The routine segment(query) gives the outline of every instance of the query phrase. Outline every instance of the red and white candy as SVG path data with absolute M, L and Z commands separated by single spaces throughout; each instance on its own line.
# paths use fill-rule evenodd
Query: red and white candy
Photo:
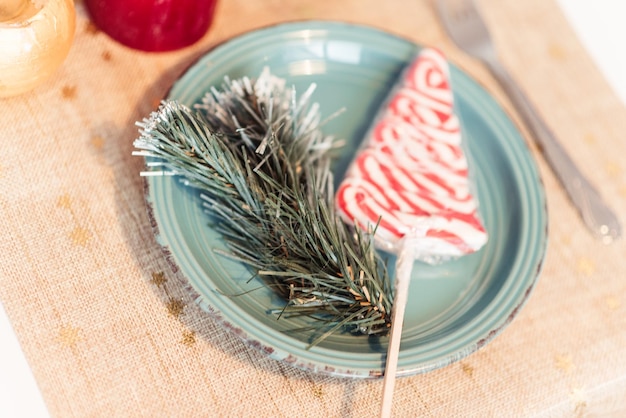
M 365 140 L 365 147 L 360 150 L 336 194 L 337 207 L 344 220 L 365 228 L 380 221 L 375 237 L 379 246 L 391 251 L 398 251 L 402 239 L 408 234 L 419 239 L 412 240 L 416 257 L 428 262 L 436 262 L 474 252 L 481 248 L 487 241 L 487 235 L 478 215 L 477 199 L 471 194 L 467 160 L 461 145 L 462 140 L 459 121 L 453 110 L 453 96 L 450 86 L 448 66 L 444 56 L 435 49 L 424 49 L 404 74 L 400 83 Z

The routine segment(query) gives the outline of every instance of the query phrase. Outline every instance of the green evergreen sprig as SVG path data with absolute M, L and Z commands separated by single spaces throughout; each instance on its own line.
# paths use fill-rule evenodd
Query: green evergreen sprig
M 145 174 L 173 174 L 181 176 L 188 184 L 201 190 L 202 201 L 214 221 L 214 227 L 223 237 L 228 247 L 227 255 L 245 264 L 272 289 L 285 298 L 285 306 L 274 311 L 283 316 L 306 315 L 316 319 L 317 337 L 310 344 L 315 345 L 332 333 L 346 330 L 368 334 L 386 334 L 390 325 L 392 290 L 384 262 L 374 248 L 373 232 L 354 231 L 340 220 L 334 209 L 333 177 L 330 168 L 332 151 L 337 148 L 337 141 L 323 134 L 320 127 L 323 122 L 317 104 L 309 103 L 314 85 L 298 99 L 294 88 L 286 88 L 283 80 L 273 77 L 266 69 L 254 84 L 247 78 L 232 80 L 226 78 L 221 90 L 212 89 L 194 110 L 172 101 L 163 102 L 159 109 L 139 124 L 140 136 L 133 145 L 140 151 L 133 154 L 149 157 L 151 171 Z

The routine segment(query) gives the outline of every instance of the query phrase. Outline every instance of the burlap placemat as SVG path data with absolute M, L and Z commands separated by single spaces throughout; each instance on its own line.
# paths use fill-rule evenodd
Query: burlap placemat
M 133 124 L 153 110 L 177 76 L 201 52 L 232 35 L 277 22 L 315 18 L 357 22 L 384 29 L 422 44 L 438 46 L 456 63 L 490 90 L 508 111 L 513 109 L 481 64 L 460 53 L 445 36 L 429 0 L 391 1 L 358 0 L 336 1 L 221 0 L 212 30 L 195 46 L 173 53 L 147 54 L 124 48 L 93 28 L 79 2 L 75 42 L 64 65 L 47 84 L 24 96 L 0 101 L 2 154 L 0 162 L 0 295 L 51 414 L 58 417 L 125 416 L 167 417 L 244 416 L 368 417 L 377 415 L 382 382 L 340 379 L 301 371 L 270 359 L 223 330 L 194 304 L 183 277 L 170 270 L 155 240 L 144 208 L 141 159 L 131 157 L 132 143 L 138 132 Z M 435 372 L 401 379 L 396 384 L 394 416 L 599 416 L 626 413 L 626 267 L 623 241 L 608 247 L 591 238 L 543 160 L 539 159 L 550 207 L 550 244 L 542 278 L 522 313 L 496 340 L 468 358 Z M 481 4 L 504 61 L 573 156 L 619 214 L 626 211 L 625 156 L 626 113 L 581 46 L 553 0 L 481 0 Z

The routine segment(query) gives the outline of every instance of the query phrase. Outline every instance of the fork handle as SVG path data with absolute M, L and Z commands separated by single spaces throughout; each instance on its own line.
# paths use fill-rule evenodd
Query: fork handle
M 621 226 L 616 216 L 604 202 L 598 192 L 581 172 L 554 135 L 550 129 L 540 117 L 534 107 L 503 66 L 497 60 L 486 60 L 485 63 L 505 91 L 523 119 L 536 142 L 542 150 L 547 161 L 567 192 L 570 198 L 579 211 L 584 221 L 589 228 L 607 244 L 621 235 Z

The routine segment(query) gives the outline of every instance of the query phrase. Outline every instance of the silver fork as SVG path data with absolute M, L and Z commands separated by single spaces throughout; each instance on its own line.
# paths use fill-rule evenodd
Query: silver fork
M 438 0 L 437 5 L 440 16 L 447 33 L 460 49 L 480 60 L 487 66 L 508 96 L 522 118 L 555 174 L 567 192 L 571 200 L 578 209 L 582 218 L 591 231 L 608 244 L 621 236 L 621 226 L 616 216 L 606 205 L 597 191 L 581 172 L 545 123 L 540 117 L 534 107 L 499 61 L 488 30 L 473 0 Z

